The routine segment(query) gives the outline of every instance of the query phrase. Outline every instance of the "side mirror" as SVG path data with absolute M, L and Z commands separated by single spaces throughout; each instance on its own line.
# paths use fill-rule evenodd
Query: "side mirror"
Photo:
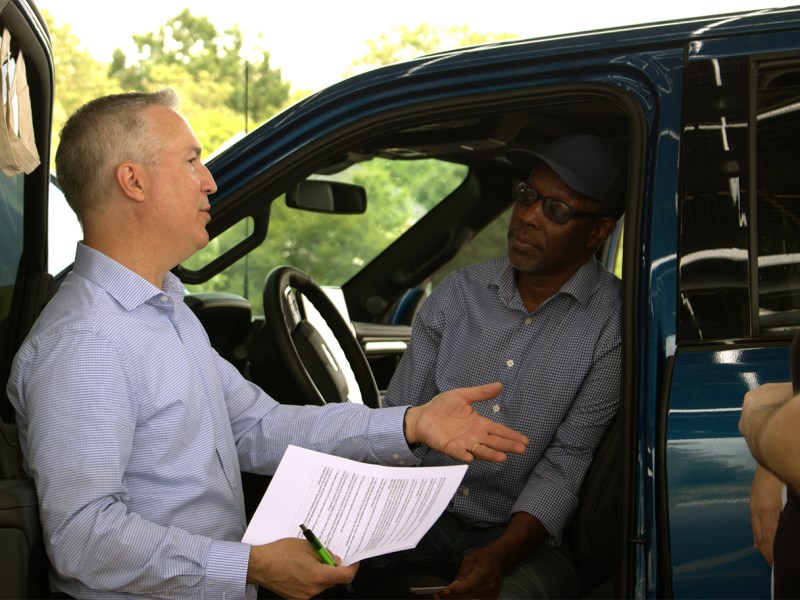
M 365 212 L 367 207 L 366 192 L 363 187 L 351 184 L 338 182 L 315 180 L 300 181 L 286 193 L 286 206 L 293 208 L 316 212 L 339 214 L 361 214 Z

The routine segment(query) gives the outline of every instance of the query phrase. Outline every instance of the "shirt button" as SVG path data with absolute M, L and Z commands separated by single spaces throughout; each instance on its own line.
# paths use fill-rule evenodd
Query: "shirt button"
M 532 318 L 530 317 L 526 317 L 524 320 L 524 324 L 526 325 L 530 325 L 532 322 Z
M 393 458 L 395 461 L 399 461 L 400 457 L 400 455 L 396 453 L 393 454 Z
M 492 410 L 495 414 L 496 413 L 500 411 L 500 407 L 499 404 L 495 404 L 494 406 L 493 404 Z
M 166 295 L 161 295 L 160 298 L 160 302 L 163 304 L 165 304 L 169 302 L 169 297 Z
M 508 359 L 506 362 L 506 364 L 508 368 L 512 368 L 514 366 L 514 362 L 512 359 Z
M 462 495 L 465 497 L 469 496 L 470 492 L 469 488 L 465 487 L 462 491 Z

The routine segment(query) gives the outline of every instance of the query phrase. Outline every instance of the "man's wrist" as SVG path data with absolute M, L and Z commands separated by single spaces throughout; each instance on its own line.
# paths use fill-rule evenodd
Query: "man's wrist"
M 409 440 L 408 429 L 408 421 L 411 415 L 409 413 L 415 409 L 413 407 L 409 407 L 406 411 L 403 420 L 403 432 L 405 440 L 410 450 L 414 450 L 420 447 L 421 444 L 417 442 L 412 442 Z

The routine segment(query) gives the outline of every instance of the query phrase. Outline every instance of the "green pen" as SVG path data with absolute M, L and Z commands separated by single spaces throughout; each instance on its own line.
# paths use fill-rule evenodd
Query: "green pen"
M 327 550 L 313 532 L 303 524 L 300 524 L 301 531 L 306 538 L 311 544 L 322 559 L 324 563 L 334 567 L 337 566 L 336 562 Z M 349 584 L 345 584 L 344 586 L 347 591 L 352 594 L 354 591 L 353 587 Z

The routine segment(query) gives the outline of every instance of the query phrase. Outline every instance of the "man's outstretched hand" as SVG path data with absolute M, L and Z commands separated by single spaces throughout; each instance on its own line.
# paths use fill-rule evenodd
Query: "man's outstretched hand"
M 473 408 L 472 403 L 493 399 L 502 391 L 502 385 L 497 382 L 474 387 L 459 388 L 438 394 L 428 404 L 409 408 L 405 417 L 406 438 L 409 444 L 421 443 L 458 460 L 469 462 L 474 458 L 498 462 L 504 461 L 507 453 L 524 454 L 529 439 L 519 432 L 479 415 Z

